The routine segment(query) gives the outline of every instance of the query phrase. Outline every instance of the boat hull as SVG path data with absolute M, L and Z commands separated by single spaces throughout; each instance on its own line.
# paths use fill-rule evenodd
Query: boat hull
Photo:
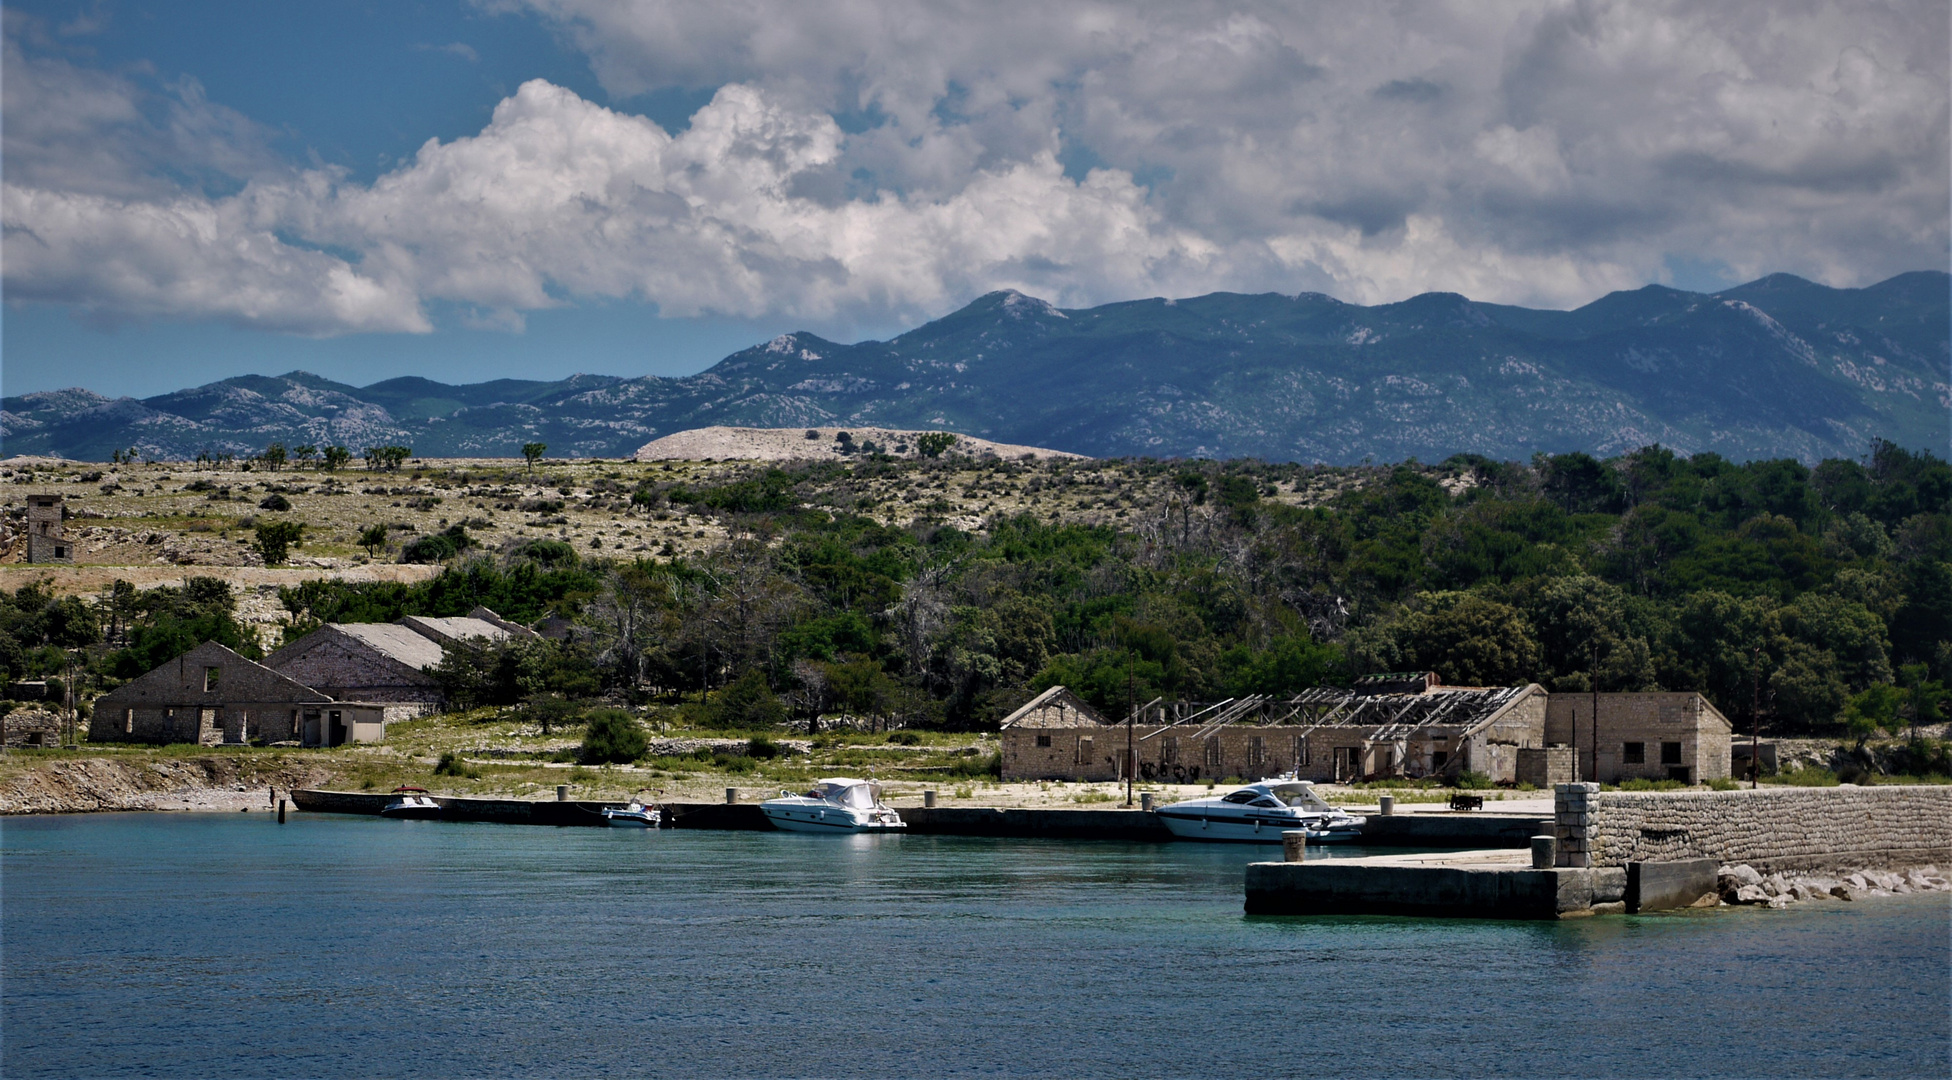
M 444 811 L 439 806 L 415 806 L 389 806 L 381 810 L 381 816 L 388 818 L 402 820 L 438 820 L 444 816 Z
M 780 807 L 762 804 L 762 811 L 774 828 L 786 831 L 827 834 L 901 831 L 907 826 L 898 820 L 893 822 L 862 820 L 847 811 L 828 808 L 790 806 Z
M 643 812 L 606 810 L 603 814 L 607 826 L 615 828 L 646 828 L 653 829 L 659 826 L 659 815 L 655 812 Z
M 1162 823 L 1176 838 L 1204 842 L 1281 844 L 1283 832 L 1305 829 L 1305 822 L 1245 821 L 1193 814 L 1174 814 L 1162 809 L 1156 812 Z

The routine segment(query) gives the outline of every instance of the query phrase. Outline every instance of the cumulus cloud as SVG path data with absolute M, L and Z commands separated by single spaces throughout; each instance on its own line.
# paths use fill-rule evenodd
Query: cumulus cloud
M 820 6 L 733 0 L 708 4 L 525 0 L 584 50 L 612 101 L 603 105 L 541 80 L 521 85 L 477 135 L 427 145 L 371 184 L 268 160 L 251 122 L 211 104 L 188 82 L 158 93 L 7 45 L 6 287 L 10 296 L 79 303 L 108 314 L 203 316 L 304 333 L 427 329 L 430 302 L 457 304 L 474 324 L 519 327 L 522 313 L 593 297 L 641 298 L 669 314 L 792 315 L 818 327 L 935 316 L 985 290 L 1012 286 L 1069 305 L 1215 290 L 1317 290 L 1368 303 L 1440 288 L 1507 302 L 1565 305 L 1662 277 L 1670 260 L 1722 263 L 1745 275 L 1785 269 L 1847 286 L 1947 260 L 1947 14 L 1943 4 L 1505 4 L 1332 5 L 844 2 Z M 672 86 L 716 92 L 676 135 L 628 110 L 633 95 Z M 237 182 L 185 184 L 185 163 Z

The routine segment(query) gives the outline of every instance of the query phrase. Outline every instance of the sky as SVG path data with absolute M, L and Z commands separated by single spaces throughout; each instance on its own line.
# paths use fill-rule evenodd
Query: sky
M 1362 304 L 1445 290 L 1492 302 L 1563 308 L 1652 282 L 1709 291 L 1778 271 L 1854 288 L 1909 270 L 1948 268 L 1950 26 L 1946 3 L 1691 2 L 1307 3 L 794 0 L 418 0 L 251 3 L 204 0 L 27 0 L 6 4 L 0 91 L 0 393 L 71 387 L 141 397 L 242 373 L 310 372 L 358 385 L 407 374 L 447 381 L 689 373 L 788 329 L 846 341 L 889 336 L 996 289 L 1015 288 L 1065 307 L 1212 292 L 1321 292 Z

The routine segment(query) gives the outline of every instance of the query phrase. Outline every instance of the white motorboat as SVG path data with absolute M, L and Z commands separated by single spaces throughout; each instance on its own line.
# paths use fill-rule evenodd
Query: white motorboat
M 660 811 L 654 807 L 649 807 L 637 802 L 632 802 L 623 808 L 607 807 L 600 810 L 607 826 L 618 827 L 657 828 L 660 823 Z
M 760 809 L 776 828 L 790 831 L 831 833 L 899 830 L 907 827 L 895 811 L 881 801 L 881 786 L 873 781 L 847 778 L 820 779 L 806 794 L 795 795 L 782 790 L 781 797 L 763 802 Z
M 420 788 L 397 788 L 394 793 L 401 796 L 381 809 L 381 816 L 400 819 L 438 819 L 444 816 L 444 809 Z
M 1308 833 L 1308 843 L 1333 843 L 1357 841 L 1366 818 L 1349 814 L 1331 805 L 1314 792 L 1312 782 L 1280 777 L 1248 785 L 1223 795 L 1170 804 L 1155 810 L 1165 826 L 1179 839 L 1280 844 L 1283 831 L 1299 830 Z

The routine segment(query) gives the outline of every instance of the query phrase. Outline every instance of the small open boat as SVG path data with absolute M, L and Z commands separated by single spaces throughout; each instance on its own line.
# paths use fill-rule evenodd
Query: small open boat
M 392 793 L 401 797 L 382 808 L 381 816 L 400 819 L 438 819 L 444 816 L 444 809 L 428 795 L 425 788 L 402 786 L 395 789 Z
M 600 810 L 607 826 L 618 827 L 657 828 L 660 822 L 659 809 L 636 802 L 632 802 L 623 808 L 606 807 Z

